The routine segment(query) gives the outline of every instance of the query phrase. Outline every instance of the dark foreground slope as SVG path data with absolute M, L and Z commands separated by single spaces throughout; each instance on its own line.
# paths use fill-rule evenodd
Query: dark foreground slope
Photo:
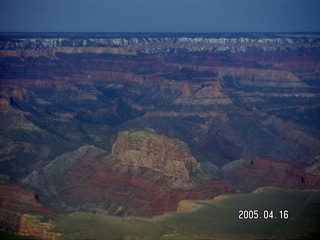
M 67 216 L 55 216 L 49 217 L 23 215 L 24 224 L 20 229 L 20 233 L 33 235 L 32 229 L 28 228 L 32 223 L 50 222 L 51 226 L 50 231 L 61 234 L 62 239 L 164 239 L 224 239 L 228 240 L 239 239 L 315 239 L 320 235 L 319 215 L 320 192 L 318 191 L 285 190 L 269 188 L 261 188 L 254 193 L 222 196 L 209 201 L 199 201 L 195 202 L 185 201 L 179 211 L 170 213 L 153 219 L 135 218 L 130 219 L 118 218 L 98 214 L 78 213 Z M 239 219 L 239 210 L 257 210 L 258 219 Z

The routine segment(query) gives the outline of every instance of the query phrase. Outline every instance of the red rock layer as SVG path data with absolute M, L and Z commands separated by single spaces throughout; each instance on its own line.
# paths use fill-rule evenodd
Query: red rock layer
M 234 185 L 245 191 L 252 191 L 259 187 L 267 186 L 274 187 L 288 188 L 299 189 L 320 189 L 320 178 L 319 173 L 305 171 L 310 168 L 311 164 L 303 162 L 283 162 L 267 156 L 264 156 L 256 158 L 241 168 L 233 172 L 227 173 L 225 177 L 231 181 Z
M 76 206 L 79 210 L 86 208 L 88 211 L 88 203 L 93 204 L 89 210 L 124 216 L 132 215 L 149 217 L 162 214 L 168 211 L 176 210 L 180 201 L 186 199 L 209 199 L 223 193 L 230 193 L 235 192 L 234 188 L 230 185 L 224 182 L 218 180 L 204 181 L 203 185 L 199 185 L 190 189 L 175 189 L 169 186 L 178 180 L 164 174 L 145 167 L 137 167 L 124 165 L 119 161 L 110 156 L 106 162 L 99 162 L 86 158 L 71 172 L 66 175 L 60 182 L 64 184 L 58 191 L 61 200 L 69 205 Z
M 23 214 L 27 213 L 36 214 L 58 214 L 55 210 L 45 207 L 41 205 L 41 198 L 39 203 L 35 198 L 36 192 L 35 192 L 23 187 L 21 184 L 14 182 L 1 180 L 0 183 L 0 227 L 14 232 L 18 231 L 19 227 L 20 220 Z

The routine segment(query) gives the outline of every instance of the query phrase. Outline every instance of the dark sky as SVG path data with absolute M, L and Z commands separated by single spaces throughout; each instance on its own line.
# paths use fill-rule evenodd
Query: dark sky
M 320 0 L 0 0 L 0 32 L 28 31 L 33 32 L 320 32 Z

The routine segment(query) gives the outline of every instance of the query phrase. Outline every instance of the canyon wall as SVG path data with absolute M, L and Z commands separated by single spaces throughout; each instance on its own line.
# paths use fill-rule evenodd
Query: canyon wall
M 40 35 L 1 37 L 0 53 L 0 97 L 1 121 L 0 136 L 1 158 L 0 169 L 15 178 L 22 177 L 67 151 L 72 151 L 84 145 L 93 145 L 110 151 L 119 131 L 137 127 L 149 127 L 172 138 L 177 138 L 187 143 L 200 163 L 208 161 L 219 166 L 241 158 L 249 160 L 260 155 L 269 154 L 288 161 L 298 160 L 309 161 L 320 154 L 319 117 L 319 36 L 315 34 L 242 34 L 182 35 L 154 36 L 146 35 L 128 36 L 76 35 L 55 36 L 50 35 Z M 7 161 L 23 167 L 19 170 Z
M 82 211 L 93 212 L 122 216 L 152 216 L 162 214 L 168 211 L 176 210 L 180 201 L 186 199 L 209 199 L 223 193 L 234 193 L 235 189 L 228 183 L 213 177 L 202 171 L 200 165 L 191 154 L 190 150 L 185 143 L 177 139 L 171 139 L 163 135 L 156 134 L 153 129 L 121 131 L 113 145 L 111 155 L 104 150 L 88 146 L 82 147 L 75 151 L 64 154 L 37 171 L 32 173 L 21 181 L 25 184 L 36 187 L 43 193 L 45 198 L 54 206 L 64 212 Z M 70 165 L 71 161 L 75 164 Z
M 122 216 L 153 216 L 177 209 L 180 201 L 186 199 L 209 199 L 220 194 L 251 190 L 265 185 L 289 188 L 319 188 L 319 163 L 314 160 L 320 153 L 320 34 L 129 34 L 22 34 L 0 35 L 0 175 L 6 179 L 22 185 L 12 187 L 28 199 L 29 204 L 24 209 L 19 202 L 9 201 L 15 193 L 2 189 L 8 195 L 1 195 L 5 205 L 20 211 L 8 210 L 9 215 L 5 215 L 0 225 L 6 227 L 12 224 L 14 232 L 18 229 L 21 217 L 36 205 L 47 214 L 35 200 L 33 194 L 23 189 L 33 186 L 44 200 L 63 212 L 85 211 Z M 24 224 L 32 227 L 38 223 L 28 220 Z

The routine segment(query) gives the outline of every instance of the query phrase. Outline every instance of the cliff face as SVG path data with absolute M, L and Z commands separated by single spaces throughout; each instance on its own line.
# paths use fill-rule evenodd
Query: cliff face
M 173 139 L 157 134 L 151 129 L 144 130 L 120 132 L 112 148 L 112 154 L 108 155 L 103 150 L 89 146 L 82 147 L 76 151 L 63 154 L 38 171 L 32 173 L 21 181 L 26 184 L 38 187 L 55 206 L 63 211 L 71 212 L 78 211 L 98 212 L 124 216 L 132 215 L 139 216 L 152 216 L 162 214 L 168 211 L 176 210 L 180 201 L 186 199 L 208 199 L 222 193 L 232 193 L 236 190 L 228 183 L 213 178 L 201 171 L 200 165 L 191 154 L 190 150 L 185 143 L 177 139 Z
M 191 154 L 190 150 L 186 144 L 177 139 L 170 139 L 164 136 L 158 135 L 152 132 L 142 131 L 134 132 L 130 132 L 121 132 L 118 134 L 118 138 L 112 148 L 112 156 L 120 159 L 124 164 L 142 167 L 151 168 L 162 173 L 167 176 L 179 178 L 183 181 L 190 181 L 189 173 L 201 170 L 200 169 L 200 165 Z

